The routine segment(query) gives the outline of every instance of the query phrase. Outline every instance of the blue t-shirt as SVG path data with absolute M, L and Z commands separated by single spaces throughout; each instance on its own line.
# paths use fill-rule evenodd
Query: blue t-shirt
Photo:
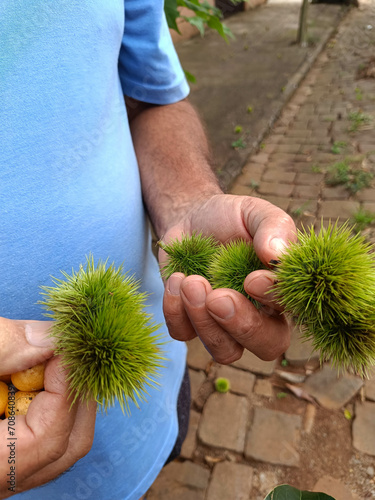
M 157 263 L 151 252 L 150 233 L 142 203 L 140 179 L 123 99 L 124 93 L 136 99 L 157 104 L 168 104 L 184 98 L 189 90 L 173 47 L 163 13 L 163 0 L 60 0 L 56 2 L 41 0 L 3 0 L 0 4 L 0 245 L 0 316 L 16 319 L 43 319 L 43 311 L 37 303 L 41 285 L 51 285 L 51 276 L 61 277 L 60 270 L 70 272 L 84 262 L 87 255 L 121 265 L 143 283 L 141 288 L 150 294 L 148 312 L 153 313 L 155 322 L 164 323 L 161 306 L 163 290 Z M 140 403 L 140 410 L 131 403 L 131 417 L 124 416 L 117 405 L 104 416 L 98 413 L 93 449 L 69 471 L 51 483 L 16 496 L 29 500 L 82 500 L 137 500 L 150 487 L 170 453 L 177 435 L 176 401 L 185 365 L 185 345 L 169 339 L 165 323 L 160 330 L 168 341 L 165 347 L 168 360 L 161 372 L 161 389 L 149 390 L 148 403 Z

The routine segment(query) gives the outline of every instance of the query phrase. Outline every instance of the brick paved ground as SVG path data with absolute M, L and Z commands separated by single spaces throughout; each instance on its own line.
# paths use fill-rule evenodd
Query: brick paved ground
M 291 346 L 282 360 L 264 363 L 248 353 L 228 368 L 215 363 L 197 340 L 190 341 L 188 361 L 191 376 L 193 400 L 189 433 L 180 458 L 165 468 L 148 494 L 148 500 L 162 499 L 203 500 L 262 500 L 269 490 L 278 484 L 288 483 L 300 488 L 327 492 L 339 500 L 375 498 L 375 378 L 365 382 L 354 376 L 344 375 L 340 377 L 327 365 L 321 367 L 309 345 L 299 340 L 298 332 L 294 332 Z M 367 65 L 375 54 L 375 2 L 362 0 L 360 8 L 351 11 L 319 57 L 257 153 L 250 158 L 231 188 L 232 193 L 263 197 L 289 212 L 299 224 L 322 224 L 330 218 L 344 220 L 351 218 L 361 209 L 375 212 L 375 186 L 373 181 L 356 192 L 355 177 L 375 170 L 375 61 L 372 67 Z M 224 394 L 215 393 L 213 382 L 218 375 L 228 378 L 231 384 L 231 392 Z M 352 169 L 347 184 L 329 185 L 329 178 L 346 168 Z M 367 72 L 373 78 L 358 78 L 360 71 L 363 76 Z M 370 225 L 365 231 L 372 237 L 373 230 Z

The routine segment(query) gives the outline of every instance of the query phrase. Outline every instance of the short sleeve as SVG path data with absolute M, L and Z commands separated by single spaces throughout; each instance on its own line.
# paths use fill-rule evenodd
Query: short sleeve
M 123 40 L 119 56 L 119 72 L 123 93 L 128 96 L 138 100 L 155 104 L 170 104 L 185 98 L 189 92 L 189 87 L 187 82 L 172 41 L 164 13 L 164 0 L 124 0 L 125 8 L 125 23 Z

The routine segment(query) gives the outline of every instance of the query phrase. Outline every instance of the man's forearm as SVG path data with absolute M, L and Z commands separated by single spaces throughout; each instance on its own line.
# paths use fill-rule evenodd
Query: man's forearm
M 144 201 L 155 229 L 159 237 L 163 236 L 169 227 L 180 220 L 189 209 L 205 198 L 222 192 L 210 166 L 210 151 L 202 125 L 194 108 L 185 100 L 171 105 L 146 107 L 141 111 L 130 117 L 131 130 L 140 170 Z

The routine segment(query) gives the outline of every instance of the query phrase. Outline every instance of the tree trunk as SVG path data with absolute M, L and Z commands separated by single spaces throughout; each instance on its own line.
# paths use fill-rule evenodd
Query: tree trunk
M 307 19 L 309 0 L 303 0 L 303 2 L 300 11 L 299 28 L 298 30 L 297 43 L 303 46 L 307 46 Z

